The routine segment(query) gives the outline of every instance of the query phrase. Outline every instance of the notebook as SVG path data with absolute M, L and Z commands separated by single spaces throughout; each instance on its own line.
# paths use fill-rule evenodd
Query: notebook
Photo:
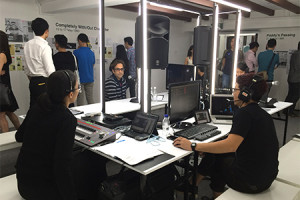
M 123 133 L 127 136 L 135 139 L 140 141 L 149 138 L 149 137 L 153 132 L 156 127 L 159 116 L 157 115 L 150 114 L 148 113 L 138 112 L 135 117 L 132 123 L 130 130 Z
M 232 124 L 233 112 L 233 95 L 229 94 L 213 94 L 215 95 L 211 95 L 210 106 L 211 119 L 213 123 L 218 124 Z

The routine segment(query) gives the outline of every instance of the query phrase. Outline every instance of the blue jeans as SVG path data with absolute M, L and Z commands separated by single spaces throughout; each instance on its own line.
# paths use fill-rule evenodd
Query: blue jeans
M 230 88 L 230 84 L 231 76 L 223 73 L 222 78 L 222 88 Z

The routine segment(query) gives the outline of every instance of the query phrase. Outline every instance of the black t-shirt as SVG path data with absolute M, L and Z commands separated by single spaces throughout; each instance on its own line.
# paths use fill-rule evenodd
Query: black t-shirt
M 56 71 L 61 70 L 70 70 L 74 72 L 76 68 L 75 63 L 75 59 L 71 52 L 67 51 L 68 52 L 60 52 L 56 53 L 53 57 L 53 60 Z
M 272 117 L 255 103 L 251 103 L 244 107 L 237 110 L 234 115 L 233 120 L 233 124 L 230 133 L 242 136 L 244 139 L 240 145 L 236 152 L 236 161 L 234 166 L 238 175 L 245 181 L 250 184 L 264 184 L 272 182 L 276 178 L 278 171 L 278 156 L 279 146 L 275 128 Z

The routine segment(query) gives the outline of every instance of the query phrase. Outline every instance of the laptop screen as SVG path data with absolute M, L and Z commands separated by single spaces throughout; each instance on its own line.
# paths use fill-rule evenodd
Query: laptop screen
M 148 114 L 140 112 L 138 112 L 135 117 L 132 123 L 131 128 L 133 131 L 148 134 L 152 134 L 153 131 L 156 126 L 158 120 L 158 116 L 156 115 Z
M 232 116 L 233 114 L 233 107 L 232 100 L 233 102 L 233 97 L 232 95 L 224 94 L 218 94 L 216 95 L 212 95 L 211 100 L 211 115 L 222 116 Z

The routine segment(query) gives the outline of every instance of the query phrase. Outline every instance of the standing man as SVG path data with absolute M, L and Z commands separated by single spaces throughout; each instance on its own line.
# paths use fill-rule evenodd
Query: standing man
M 273 52 L 276 46 L 276 40 L 274 39 L 269 39 L 267 45 L 267 50 L 263 52 L 261 52 L 258 56 L 258 72 L 265 71 L 267 71 L 268 77 L 267 83 L 268 82 L 272 82 L 274 78 L 274 69 L 276 69 L 278 64 L 279 64 L 279 56 Z
M 121 60 L 114 60 L 111 64 L 109 69 L 111 70 L 113 74 L 105 81 L 105 100 L 108 101 L 112 100 L 125 99 L 126 97 L 126 91 L 127 87 L 125 78 L 123 77 L 124 75 L 124 67 L 125 65 L 123 61 Z
M 296 104 L 299 99 L 300 95 L 300 42 L 298 42 L 298 50 L 293 53 L 291 57 L 290 64 L 290 68 L 288 76 L 288 83 L 289 87 L 288 94 L 285 100 L 287 102 L 291 102 L 294 104 L 289 108 L 289 112 L 290 116 L 295 117 L 297 116 L 294 112 Z
M 37 18 L 32 21 L 31 27 L 35 35 L 33 39 L 27 42 L 24 46 L 24 59 L 25 57 L 24 70 L 25 74 L 27 75 L 30 81 L 29 87 L 30 93 L 30 108 L 36 103 L 38 98 L 42 93 L 46 92 L 46 86 L 48 78 L 55 70 L 52 58 L 52 51 L 46 40 L 49 34 L 49 25 L 46 20 L 41 18 Z
M 95 56 L 93 52 L 89 48 L 87 43 L 89 42 L 88 36 L 86 34 L 80 33 L 77 38 L 79 47 L 78 49 L 74 51 L 74 55 L 76 56 L 78 64 L 78 68 L 80 79 L 81 86 L 82 90 L 82 93 L 78 95 L 77 104 L 78 106 L 83 105 L 84 105 L 84 98 L 85 96 L 88 104 L 92 104 L 94 103 L 93 94 L 94 76 L 94 72 Z
M 72 53 L 72 52 L 66 50 L 67 46 L 68 39 L 67 38 L 65 35 L 58 35 L 58 34 L 54 36 L 55 40 L 55 46 L 58 51 L 53 57 L 53 60 L 56 71 L 61 70 L 70 70 L 73 72 L 75 71 L 76 67 L 76 63 L 75 58 Z
M 136 96 L 135 89 L 135 84 L 137 76 L 136 62 L 135 59 L 135 48 L 131 45 L 133 45 L 133 40 L 131 37 L 128 37 L 124 38 L 124 45 L 127 50 L 127 55 L 129 62 L 129 69 L 128 84 L 130 91 L 130 97 L 134 97 Z
M 223 56 L 222 61 L 222 65 L 221 69 L 223 73 L 222 78 L 222 88 L 231 88 L 231 84 L 233 69 L 233 61 L 234 57 L 233 57 L 235 45 L 235 38 L 232 38 L 230 44 L 230 49 L 225 50 Z M 242 60 L 243 62 L 243 54 L 239 49 L 238 54 L 238 62 L 239 64 Z
M 249 73 L 253 72 L 254 74 L 256 67 L 257 69 L 258 65 L 256 57 L 256 53 L 258 49 L 259 45 L 257 42 L 252 42 L 249 44 L 250 48 L 245 54 L 244 60 L 247 65 L 249 69 Z

